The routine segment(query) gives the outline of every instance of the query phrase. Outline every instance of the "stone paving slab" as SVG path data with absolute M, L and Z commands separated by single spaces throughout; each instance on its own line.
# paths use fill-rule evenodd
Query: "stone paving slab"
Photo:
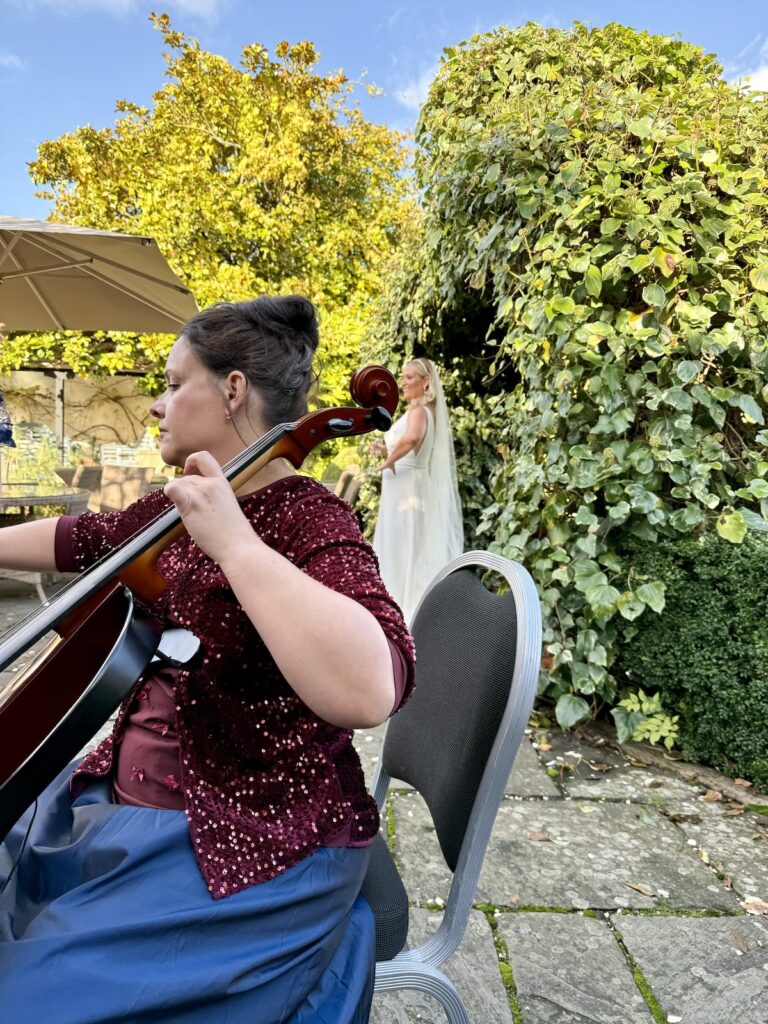
M 638 803 L 658 804 L 671 800 L 684 800 L 704 791 L 662 771 L 632 766 L 621 754 L 608 744 L 597 746 L 580 741 L 572 736 L 553 731 L 546 734 L 546 743 L 551 749 L 544 751 L 539 748 L 538 755 L 547 768 L 559 773 L 558 781 L 567 795 L 573 797 L 612 800 L 628 800 Z
M 694 802 L 666 804 L 665 813 L 670 814 L 688 840 L 695 843 L 696 848 L 705 852 L 711 864 L 730 877 L 734 887 L 742 896 L 752 895 L 768 902 L 768 818 L 749 811 L 734 817 L 726 815 L 724 803 L 708 803 L 700 798 Z
M 715 875 L 702 863 L 674 825 L 646 806 L 570 801 L 560 804 L 505 801 L 501 806 L 479 884 L 495 904 L 505 904 L 516 895 L 520 905 L 607 909 L 618 907 L 652 908 L 662 903 L 675 908 L 707 908 L 738 912 L 738 898 L 718 884 Z M 651 888 L 657 899 L 632 888 L 638 885 Z M 543 834 L 550 841 L 538 841 Z
M 646 806 L 570 801 L 504 801 L 500 808 L 480 878 L 478 898 L 503 906 L 540 906 L 582 909 L 652 908 L 661 904 L 678 908 L 708 908 L 740 913 L 738 896 L 724 888 L 673 824 Z M 452 876 L 444 862 L 426 805 L 418 794 L 394 794 L 391 798 L 396 827 L 396 854 L 408 893 L 415 900 L 427 902 L 446 898 Z M 632 885 L 648 886 L 657 895 L 657 899 L 634 889 Z
M 498 965 L 498 960 L 489 923 L 480 911 L 472 911 L 462 943 L 454 954 L 441 969 L 455 984 L 467 1008 L 470 1020 L 479 1024 L 512 1024 L 512 1015 Z M 378 993 L 374 996 L 371 1024 L 444 1024 L 446 1017 L 441 1005 L 437 1000 L 414 990 L 401 990 L 396 992 Z M 441 918 L 440 914 L 417 908 L 410 911 L 409 945 L 414 946 L 422 943 L 437 930 Z
M 504 793 L 509 796 L 561 798 L 561 793 L 547 773 L 545 767 L 539 759 L 528 737 L 524 737 L 521 743 Z
M 616 915 L 613 922 L 670 1020 L 679 1019 L 684 1024 L 765 1024 L 768 1019 L 768 921 L 756 917 L 722 918 L 659 917 Z
M 506 944 L 524 1024 L 652 1024 L 652 1016 L 634 981 L 629 965 L 611 930 L 604 921 L 571 913 L 501 913 L 497 918 L 499 932 Z
M 353 739 L 353 744 L 359 755 L 364 772 L 367 786 L 370 789 L 380 754 L 383 737 L 386 730 L 386 723 L 374 728 L 356 730 Z M 405 784 L 397 783 L 397 788 L 405 788 Z

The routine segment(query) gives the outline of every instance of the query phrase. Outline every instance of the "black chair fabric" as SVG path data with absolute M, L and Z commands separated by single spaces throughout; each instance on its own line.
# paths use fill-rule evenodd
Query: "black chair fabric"
M 372 843 L 369 866 L 361 892 L 371 907 L 375 920 L 376 942 L 376 962 L 391 960 L 404 948 L 407 938 L 409 922 L 408 898 L 396 866 L 390 854 L 383 836 L 380 832 Z
M 516 622 L 514 598 L 510 591 L 500 596 L 490 592 L 471 568 L 456 570 L 429 591 L 417 615 L 412 629 L 417 651 L 416 690 L 408 704 L 390 721 L 382 752 L 382 768 L 393 777 L 409 783 L 422 794 L 430 810 L 446 863 L 454 872 L 479 785 L 505 709 L 513 676 L 516 651 Z

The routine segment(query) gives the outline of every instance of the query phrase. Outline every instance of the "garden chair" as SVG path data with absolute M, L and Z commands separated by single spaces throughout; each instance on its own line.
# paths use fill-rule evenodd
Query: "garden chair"
M 439 573 L 417 607 L 413 627 L 417 653 L 417 684 L 413 698 L 388 724 L 371 790 L 381 811 L 391 777 L 401 779 L 420 792 L 430 811 L 445 862 L 454 875 L 440 927 L 425 944 L 407 949 L 408 895 L 381 832 L 372 843 L 370 866 L 361 892 L 373 909 L 376 926 L 376 992 L 412 987 L 438 998 L 452 1024 L 469 1024 L 468 1012 L 456 988 L 440 968 L 460 944 L 465 931 L 492 826 L 533 705 L 541 657 L 542 634 L 539 601 L 531 576 L 519 563 L 476 550 L 456 558 Z M 476 571 L 495 570 L 510 587 L 501 597 L 488 591 Z
M 91 511 L 102 512 L 125 508 L 152 490 L 153 482 L 158 474 L 154 467 L 131 467 L 106 465 L 101 468 L 101 479 L 98 491 L 92 492 L 88 505 Z
M 55 471 L 56 475 L 68 486 L 72 486 L 74 477 L 77 471 L 78 467 L 70 466 L 56 466 Z
M 101 465 L 94 465 L 90 466 L 82 465 L 77 466 L 71 482 L 71 486 L 89 491 L 96 491 L 100 487 L 103 468 Z

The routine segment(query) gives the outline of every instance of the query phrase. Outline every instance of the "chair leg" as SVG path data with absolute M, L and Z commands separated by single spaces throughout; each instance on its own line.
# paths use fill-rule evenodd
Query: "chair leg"
M 45 604 L 48 600 L 47 596 L 43 588 L 42 583 L 42 577 L 40 574 L 36 574 L 34 582 L 34 585 L 42 604 Z
M 397 965 L 396 960 L 377 963 L 374 992 L 391 991 L 402 989 L 412 989 L 426 993 L 439 1001 L 445 1011 L 449 1024 L 470 1024 L 468 1013 L 461 997 L 451 980 L 441 970 L 426 964 Z

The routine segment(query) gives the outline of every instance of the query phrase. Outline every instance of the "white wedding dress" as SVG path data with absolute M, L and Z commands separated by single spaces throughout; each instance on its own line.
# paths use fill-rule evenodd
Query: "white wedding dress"
M 455 481 L 442 481 L 443 473 L 435 475 L 435 419 L 432 409 L 427 406 L 427 428 L 418 452 L 412 451 L 396 461 L 394 473 L 388 469 L 383 471 L 379 513 L 373 543 L 379 561 L 382 578 L 386 587 L 403 612 L 406 622 L 410 624 L 417 605 L 428 585 L 442 567 L 462 552 L 463 546 L 460 505 Z M 407 413 L 396 421 L 385 435 L 386 451 L 391 452 L 406 430 Z M 454 512 L 451 523 L 446 522 L 446 513 L 449 509 Z

